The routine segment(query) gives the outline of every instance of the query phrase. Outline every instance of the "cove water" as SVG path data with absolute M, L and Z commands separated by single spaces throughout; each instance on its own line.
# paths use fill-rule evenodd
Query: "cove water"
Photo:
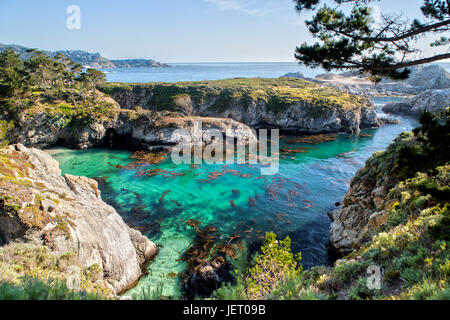
M 174 165 L 169 157 L 160 164 L 126 168 L 121 167 L 133 162 L 130 152 L 101 149 L 78 151 L 63 149 L 54 149 L 50 152 L 59 163 L 63 173 L 100 178 L 105 182 L 100 184 L 102 198 L 116 209 L 126 222 L 140 230 L 161 247 L 156 259 L 148 266 L 149 274 L 142 278 L 137 286 L 129 291 L 126 295 L 138 294 L 142 288 L 154 290 L 162 285 L 164 296 L 176 296 L 180 294 L 178 274 L 186 269 L 186 262 L 180 261 L 181 256 L 192 242 L 196 234 L 194 229 L 186 223 L 190 218 L 201 222 L 201 227 L 209 225 L 217 228 L 224 238 L 236 233 L 253 246 L 261 245 L 265 232 L 273 231 L 280 237 L 291 236 L 293 253 L 301 251 L 305 268 L 328 263 L 327 244 L 329 240 L 328 232 L 331 221 L 327 215 L 344 196 L 355 173 L 374 152 L 385 149 L 401 131 L 409 131 L 418 125 L 415 120 L 407 117 L 397 116 L 401 123 L 388 125 L 375 129 L 363 130 L 363 135 L 340 134 L 335 141 L 324 142 L 316 145 L 295 144 L 299 147 L 308 147 L 307 153 L 292 154 L 280 159 L 280 172 L 273 176 L 260 177 L 260 167 L 247 165 Z M 387 102 L 402 100 L 394 97 L 378 97 L 373 99 L 378 109 Z M 161 169 L 160 174 L 152 176 L 140 176 L 141 170 Z M 293 137 L 285 137 L 279 142 L 281 147 Z M 218 178 L 207 181 L 211 175 Z

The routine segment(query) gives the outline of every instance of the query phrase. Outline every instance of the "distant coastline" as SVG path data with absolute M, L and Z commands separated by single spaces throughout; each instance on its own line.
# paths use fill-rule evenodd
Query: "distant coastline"
M 129 59 L 111 60 L 102 56 L 100 53 L 92 53 L 81 50 L 62 50 L 54 51 L 40 50 L 50 57 L 54 57 L 60 52 L 72 60 L 82 65 L 86 68 L 104 69 L 121 68 L 138 68 L 142 67 L 149 68 L 162 68 L 169 67 L 167 63 L 162 63 L 152 59 Z M 21 55 L 23 59 L 28 59 L 31 54 L 27 51 L 31 48 L 13 44 L 4 44 L 0 43 L 0 52 L 2 52 L 9 48 L 13 49 L 17 53 Z

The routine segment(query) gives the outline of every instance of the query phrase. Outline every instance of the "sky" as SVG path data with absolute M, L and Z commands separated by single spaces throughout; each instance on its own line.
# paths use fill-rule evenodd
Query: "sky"
M 100 53 L 110 59 L 149 58 L 165 62 L 293 62 L 295 47 L 301 43 L 314 41 L 307 31 L 304 22 L 312 13 L 297 14 L 292 0 L 123 0 L 0 0 L 0 42 L 48 50 L 77 49 Z M 423 0 L 383 0 L 374 3 L 376 11 L 402 13 L 407 18 L 421 17 L 419 8 Z M 70 5 L 76 5 L 81 9 L 80 29 L 67 29 L 67 19 L 71 16 L 66 11 Z M 427 45 L 427 41 L 422 40 L 425 52 L 433 53 Z

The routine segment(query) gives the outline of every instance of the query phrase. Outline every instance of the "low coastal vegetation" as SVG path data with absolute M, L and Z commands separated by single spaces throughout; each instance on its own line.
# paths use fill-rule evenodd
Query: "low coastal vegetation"
M 74 266 L 75 253 L 68 252 L 58 257 L 47 246 L 22 243 L 13 243 L 0 248 L 0 274 L 2 275 L 0 281 L 0 300 L 5 299 L 11 300 L 36 299 L 43 300 L 68 299 L 73 300 L 96 299 L 105 299 L 113 297 L 112 293 L 108 287 L 95 284 L 99 277 L 102 271 L 98 264 L 82 270 Z M 69 286 L 77 289 L 69 289 Z
M 70 290 L 64 281 L 45 282 L 36 278 L 27 278 L 19 285 L 15 285 L 6 282 L 0 283 L 0 300 L 99 300 L 103 298 L 99 295 L 89 293 L 85 291 Z

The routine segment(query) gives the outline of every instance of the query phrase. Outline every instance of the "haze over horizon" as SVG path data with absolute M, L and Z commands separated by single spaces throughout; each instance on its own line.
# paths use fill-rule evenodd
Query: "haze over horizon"
M 105 0 L 92 1 L 82 0 L 46 0 L 31 3 L 24 0 L 0 0 L 0 42 L 6 44 L 14 44 L 51 51 L 62 50 L 82 50 L 99 53 L 109 59 L 120 59 L 143 58 L 171 63 L 182 62 L 192 63 L 197 62 L 295 62 L 294 51 L 296 46 L 306 41 L 310 43 L 314 41 L 307 31 L 304 21 L 310 17 L 312 13 L 296 14 L 292 0 L 199 0 L 188 3 L 182 0 L 160 1 L 152 0 L 148 1 L 132 0 L 122 3 L 112 3 Z M 394 3 L 374 3 L 375 13 L 380 9 L 384 12 L 403 12 L 405 17 L 413 18 L 422 16 L 419 11 L 421 0 L 399 0 Z M 66 21 L 69 16 L 65 10 L 71 5 L 78 5 L 81 10 L 81 30 L 69 30 L 66 26 Z M 433 49 L 428 46 L 430 39 L 419 39 L 425 54 L 433 54 Z

